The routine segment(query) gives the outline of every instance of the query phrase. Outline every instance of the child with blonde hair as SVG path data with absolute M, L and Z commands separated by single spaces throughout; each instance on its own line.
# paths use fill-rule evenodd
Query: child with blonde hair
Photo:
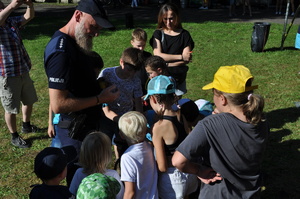
M 78 168 L 72 180 L 70 187 L 70 192 L 76 196 L 77 191 L 80 184 L 83 179 L 89 175 L 96 173 L 100 173 L 114 178 L 119 181 L 121 188 L 116 198 L 120 199 L 123 198 L 124 188 L 119 175 L 116 170 L 107 169 L 110 163 L 112 158 L 111 141 L 109 137 L 105 134 L 100 132 L 93 132 L 89 134 L 84 139 L 80 150 L 79 163 L 82 168 Z
M 142 51 L 144 58 L 146 59 L 152 56 L 152 54 L 151 53 L 144 50 L 146 46 L 147 40 L 147 35 L 146 31 L 141 28 L 137 28 L 132 32 L 131 37 L 131 43 L 132 47 L 136 48 Z M 140 78 L 143 92 L 143 94 L 146 94 L 146 91 L 145 86 L 148 78 L 147 73 L 144 66 L 142 66 L 140 70 L 137 72 L 137 76 Z
M 128 143 L 129 147 L 122 156 L 121 161 L 121 180 L 125 183 L 125 187 L 124 198 L 145 198 L 158 199 L 157 184 L 157 177 L 158 179 L 157 169 L 154 157 L 153 148 L 149 143 L 145 141 L 145 137 L 147 130 L 147 120 L 143 114 L 135 111 L 131 111 L 121 116 L 119 120 L 119 126 L 121 134 Z
M 132 46 L 135 48 L 137 48 L 143 51 L 144 51 L 145 48 L 146 46 L 147 39 L 147 35 L 146 31 L 141 28 L 137 28 L 134 30 L 133 31 L 131 35 L 132 37 L 131 36 L 131 41 L 130 41 Z M 145 51 L 145 52 L 149 54 L 151 57 L 151 53 Z

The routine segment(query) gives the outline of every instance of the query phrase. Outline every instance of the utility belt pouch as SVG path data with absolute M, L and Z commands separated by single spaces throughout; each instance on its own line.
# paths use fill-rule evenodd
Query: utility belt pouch
M 68 134 L 70 138 L 81 141 L 85 138 L 86 135 L 90 133 L 93 129 L 88 125 L 86 125 L 87 121 L 86 122 L 87 115 L 84 113 L 68 113 L 70 114 L 65 114 L 61 115 L 58 125 L 58 127 L 64 129 L 68 129 L 69 133 Z
M 64 129 L 68 129 L 70 125 L 73 118 L 72 118 L 67 115 L 62 116 L 61 114 L 59 121 L 57 125 L 58 127 Z
M 68 129 L 69 131 L 69 136 L 70 138 L 82 141 L 87 134 L 90 133 L 91 129 L 90 131 L 85 124 L 86 122 L 86 114 L 80 114 L 73 118 Z

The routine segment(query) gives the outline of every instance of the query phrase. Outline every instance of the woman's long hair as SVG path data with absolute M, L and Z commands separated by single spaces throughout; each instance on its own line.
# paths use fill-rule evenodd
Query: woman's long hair
M 168 11 L 172 11 L 173 13 L 174 28 L 177 29 L 182 29 L 182 26 L 180 16 L 179 10 L 177 6 L 175 4 L 171 3 L 167 3 L 162 6 L 158 14 L 158 18 L 157 29 L 164 29 L 166 28 L 163 20 Z

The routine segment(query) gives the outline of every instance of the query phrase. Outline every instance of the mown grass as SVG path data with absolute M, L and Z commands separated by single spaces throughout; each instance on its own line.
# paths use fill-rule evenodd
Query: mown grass
M 300 140 L 300 124 L 299 119 L 300 109 L 295 107 L 295 102 L 300 101 L 299 87 L 300 83 L 300 51 L 293 50 L 273 51 L 269 50 L 263 53 L 252 53 L 250 45 L 253 23 L 235 23 L 205 22 L 203 23 L 183 23 L 185 29 L 189 30 L 195 42 L 195 48 L 193 52 L 193 61 L 190 65 L 187 81 L 188 91 L 186 97 L 196 100 L 200 98 L 212 100 L 212 93 L 208 91 L 202 91 L 201 87 L 211 81 L 216 70 L 223 65 L 241 64 L 249 67 L 255 77 L 254 83 L 258 84 L 259 88 L 256 92 L 265 97 L 265 111 L 269 120 L 272 133 L 263 164 L 264 180 L 262 198 L 272 199 L 293 198 L 299 198 L 300 157 L 299 152 Z M 40 132 L 35 134 L 27 134 L 22 136 L 32 142 L 32 147 L 28 149 L 21 149 L 13 147 L 10 143 L 10 137 L 3 117 L 4 113 L 0 108 L 0 124 L 1 128 L 0 151 L 1 162 L 0 167 L 0 198 L 27 198 L 30 191 L 30 185 L 40 182 L 33 173 L 33 161 L 36 154 L 45 147 L 49 146 L 51 141 L 46 132 L 48 117 L 48 97 L 47 80 L 43 66 L 43 51 L 54 31 L 63 26 L 69 19 L 58 16 L 49 18 L 45 16 L 35 18 L 26 28 L 23 32 L 24 43 L 32 60 L 33 65 L 31 76 L 35 83 L 39 99 L 39 102 L 35 104 L 32 119 L 32 123 L 44 129 Z M 118 66 L 120 56 L 123 50 L 130 45 L 131 30 L 125 29 L 122 22 L 112 19 L 118 30 L 114 32 L 103 30 L 94 42 L 94 50 L 101 54 L 104 60 L 105 67 Z M 266 49 L 279 48 L 281 43 L 282 25 L 272 23 Z M 149 22 L 136 20 L 134 26 L 145 28 L 150 38 L 155 28 L 156 24 Z M 293 46 L 297 27 L 293 26 L 285 42 L 285 47 Z M 148 44 L 146 51 L 153 52 Z M 18 114 L 18 126 L 22 119 Z

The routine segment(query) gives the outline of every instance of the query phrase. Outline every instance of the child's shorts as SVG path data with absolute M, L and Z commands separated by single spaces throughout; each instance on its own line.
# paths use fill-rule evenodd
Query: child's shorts
M 171 168 L 168 168 L 167 172 L 159 173 L 158 187 L 159 197 L 165 199 L 181 199 L 190 194 L 196 191 L 198 187 L 198 181 L 199 183 L 197 176 L 190 174 L 184 173 L 180 171 L 174 167 L 169 167 Z

